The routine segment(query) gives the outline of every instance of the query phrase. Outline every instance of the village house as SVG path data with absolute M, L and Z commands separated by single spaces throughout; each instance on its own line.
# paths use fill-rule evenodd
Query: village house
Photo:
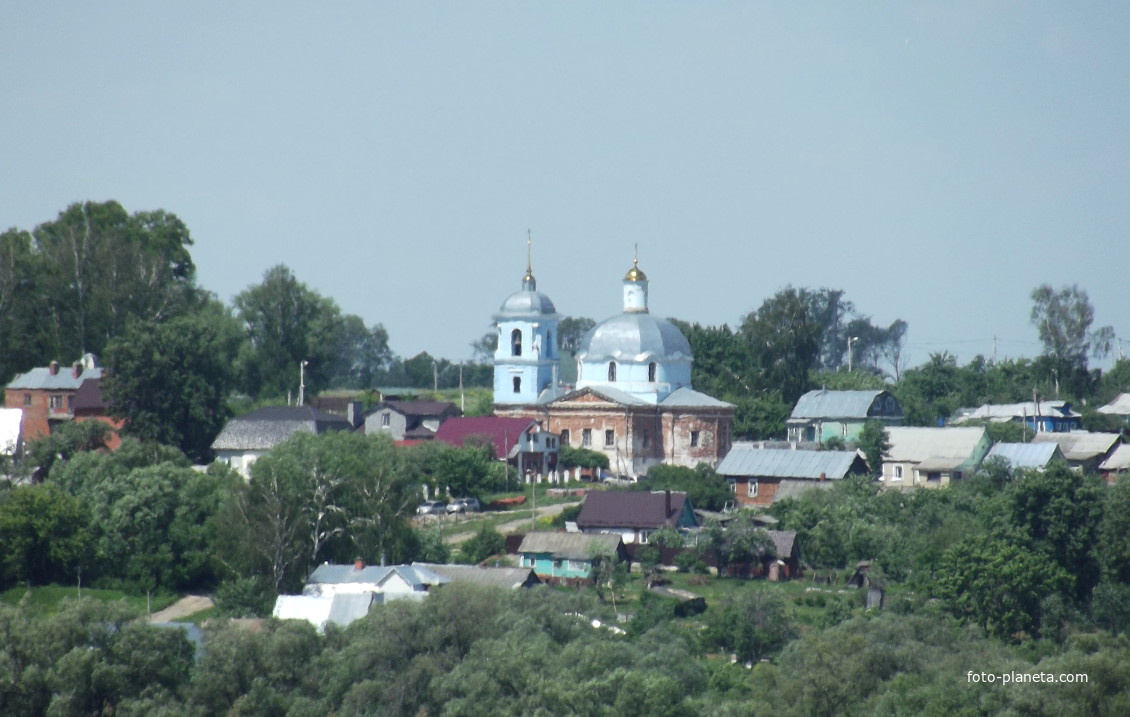
M 1127 474 L 1130 473 L 1130 445 L 1120 443 L 1115 449 L 1110 456 L 1103 461 L 1099 466 L 1099 472 L 1105 482 L 1112 484 L 1126 478 Z
M 1118 396 L 1108 403 L 1098 408 L 1097 412 L 1106 415 L 1111 416 L 1121 421 L 1125 425 L 1130 424 L 1130 393 L 1120 393 Z
M 4 407 L 22 409 L 20 440 L 25 444 L 29 441 L 49 435 L 60 424 L 74 419 L 75 394 L 86 379 L 101 379 L 102 372 L 93 354 L 88 353 L 69 367 L 61 367 L 58 361 L 53 361 L 46 367 L 37 367 L 17 376 L 6 386 Z
M 1039 401 L 1008 404 L 985 404 L 977 408 L 965 408 L 958 411 L 949 423 L 955 426 L 988 422 L 998 423 L 1013 422 L 1022 424 L 1030 435 L 1042 432 L 1064 432 L 1078 430 L 1082 427 L 1082 415 L 1072 410 L 1070 402 L 1056 400 Z
M 834 482 L 852 475 L 865 475 L 869 472 L 865 460 L 856 451 L 824 451 L 782 448 L 762 448 L 757 443 L 737 442 L 715 470 L 728 482 L 738 504 L 742 506 L 768 506 L 785 498 L 798 496 L 808 490 L 829 488 Z
M 461 415 L 459 410 L 452 402 L 424 401 L 396 401 L 390 400 L 379 403 L 364 415 L 364 434 L 369 435 L 388 435 L 395 441 L 410 441 L 433 440 L 440 426 L 447 420 Z
M 831 390 L 822 389 L 809 392 L 801 396 L 787 421 L 788 437 L 790 441 L 810 441 L 823 442 L 835 438 L 847 442 L 856 440 L 866 422 L 877 420 L 886 426 L 902 426 L 905 418 L 903 410 L 896 397 L 886 390 Z
M 347 418 L 325 413 L 308 405 L 295 406 L 268 406 L 229 420 L 210 446 L 217 456 L 216 460 L 231 467 L 246 478 L 250 478 L 250 466 L 260 457 L 279 444 L 298 433 L 322 434 L 331 431 L 351 431 L 355 427 Z
M 497 415 L 535 418 L 548 430 L 561 436 L 562 444 L 606 453 L 612 474 L 642 476 L 652 465 L 669 464 L 693 467 L 702 461 L 713 466 L 728 452 L 732 436 L 733 405 L 694 390 L 690 383 L 693 357 L 688 341 L 673 323 L 650 314 L 648 306 L 648 278 L 635 262 L 622 281 L 623 311 L 596 325 L 582 340 L 577 353 L 577 384 L 571 388 L 560 385 L 560 360 L 555 339 L 559 315 L 550 299 L 538 291 L 529 264 L 520 291 L 508 297 L 494 316 L 499 342 L 494 359 L 494 404 Z
M 665 527 L 681 531 L 697 527 L 699 523 L 690 500 L 684 491 L 591 491 L 586 494 L 581 510 L 575 522 L 578 530 L 588 534 L 614 534 L 620 536 L 624 543 L 647 543 L 652 533 Z
M 985 427 L 934 428 L 930 427 L 893 427 L 887 429 L 889 449 L 885 455 L 880 479 L 886 489 L 909 490 L 920 488 L 938 488 L 971 475 L 979 466 L 992 446 Z
M 578 533 L 544 532 L 534 532 L 525 535 L 517 549 L 520 567 L 533 569 L 537 576 L 546 582 L 575 584 L 588 582 L 596 559 L 610 559 L 620 562 L 627 560 L 627 554 L 620 536 L 608 534 L 589 535 Z
M 1033 443 L 1053 443 L 1059 446 L 1063 456 L 1073 469 L 1089 473 L 1098 473 L 1099 465 L 1112 455 L 1117 446 L 1121 444 L 1121 435 L 1117 433 L 1103 433 L 1080 431 L 1073 431 L 1065 433 L 1039 433 L 1032 439 Z
M 452 418 L 442 423 L 436 433 L 435 440 L 459 447 L 470 444 L 490 445 L 496 457 L 505 460 L 518 469 L 519 473 L 529 479 L 556 475 L 561 438 L 551 432 L 543 430 L 536 420 L 525 418 L 490 416 Z

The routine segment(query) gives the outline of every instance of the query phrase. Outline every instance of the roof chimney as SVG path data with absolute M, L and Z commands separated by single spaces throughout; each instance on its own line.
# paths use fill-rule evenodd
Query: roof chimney
M 53 376 L 58 374 L 59 365 L 58 361 L 52 360 L 49 365 L 49 374 Z
M 72 377 L 76 379 L 82 374 L 83 370 L 83 366 L 81 362 L 75 361 L 72 366 Z
M 365 562 L 364 562 L 363 558 L 359 557 L 355 559 L 354 568 L 357 571 L 363 570 L 365 566 Z

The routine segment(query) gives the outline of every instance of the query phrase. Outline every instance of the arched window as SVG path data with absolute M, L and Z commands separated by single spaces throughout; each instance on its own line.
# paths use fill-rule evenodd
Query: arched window
M 656 362 L 651 362 L 648 366 L 648 382 L 656 382 L 657 378 L 657 366 Z
M 512 379 L 513 389 L 513 393 L 521 393 L 521 377 L 515 377 Z
M 616 362 L 609 362 L 608 367 L 608 381 L 612 382 L 616 381 L 617 370 L 616 369 Z
M 522 333 L 520 329 L 514 329 L 511 333 L 511 346 L 512 356 L 522 356 Z

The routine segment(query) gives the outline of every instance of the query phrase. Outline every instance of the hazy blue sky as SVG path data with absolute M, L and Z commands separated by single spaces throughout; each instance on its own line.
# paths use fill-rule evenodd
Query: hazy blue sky
M 1041 349 L 1028 317 L 1035 285 L 1079 283 L 1090 293 L 1097 319 L 1130 340 L 1127 227 L 1130 223 L 1130 4 L 1084 2 L 641 2 L 342 2 L 0 2 L 0 227 L 33 228 L 74 201 L 117 199 L 130 211 L 166 208 L 191 228 L 199 282 L 226 301 L 281 262 L 344 310 L 387 327 L 395 352 L 463 359 L 524 272 L 526 229 L 534 231 L 534 274 L 562 314 L 602 319 L 620 310 L 620 281 L 637 242 L 655 313 L 706 324 L 735 323 L 784 285 L 839 288 L 878 324 L 905 318 L 912 365 L 946 348 L 965 360 L 980 353 L 1031 357 Z

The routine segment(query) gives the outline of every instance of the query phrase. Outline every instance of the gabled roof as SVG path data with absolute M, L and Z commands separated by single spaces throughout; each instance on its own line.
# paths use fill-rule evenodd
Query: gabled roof
M 352 430 L 353 426 L 347 419 L 320 411 L 310 406 L 269 406 L 232 419 L 224 427 L 211 446 L 212 450 L 269 450 L 298 432 L 317 434 L 338 430 Z
M 715 398 L 687 387 L 680 387 L 663 399 L 658 405 L 665 407 L 680 408 L 686 407 L 691 408 L 695 407 L 716 408 L 734 408 L 733 404 Z
M 1130 393 L 1120 393 L 1117 397 L 1107 404 L 1097 409 L 1098 412 L 1110 415 L 1130 416 Z
M 1041 469 L 1046 467 L 1056 457 L 1063 459 L 1063 455 L 1055 443 L 1045 442 L 1047 443 L 998 443 L 994 445 L 986 456 L 986 460 L 993 457 L 999 457 L 1005 460 L 1014 468 L 1032 468 Z
M 449 583 L 449 579 L 426 568 L 413 565 L 379 566 L 365 566 L 359 569 L 354 564 L 334 564 L 324 563 L 316 568 L 307 579 L 307 585 L 324 584 L 366 584 L 383 585 L 392 575 L 397 575 L 410 585 L 426 585 L 431 586 Z
M 412 567 L 420 567 L 447 578 L 453 583 L 469 583 L 513 589 L 542 582 L 530 568 L 496 567 L 487 567 L 471 565 L 419 563 L 412 563 Z
M 81 383 L 74 395 L 73 409 L 74 413 L 100 414 L 105 412 L 108 407 L 103 399 L 101 387 L 101 378 L 85 378 Z
M 496 457 L 509 457 L 518 445 L 522 433 L 538 425 L 533 419 L 490 416 L 460 417 L 451 418 L 442 423 L 435 433 L 435 439 L 456 446 L 464 446 L 468 441 L 487 440 L 493 445 Z
M 768 532 L 774 543 L 775 550 L 779 558 L 787 558 L 791 556 L 795 547 L 796 531 L 786 530 L 787 531 L 769 530 Z
M 890 448 L 883 459 L 896 462 L 910 462 L 919 463 L 922 469 L 944 470 L 960 466 L 968 461 L 973 455 L 978 446 L 986 437 L 985 427 L 944 428 L 922 427 L 889 427 L 887 432 Z
M 687 493 L 679 491 L 657 491 L 653 492 L 635 491 L 590 491 L 586 495 L 576 522 L 577 526 L 582 529 L 622 528 L 639 529 L 657 529 L 665 526 L 676 527 L 687 501 Z
M 1111 455 L 1104 461 L 1100 464 L 1099 469 L 1106 471 L 1123 471 L 1130 470 L 1130 445 L 1124 444 L 1119 444 Z
M 801 396 L 792 412 L 790 418 L 795 419 L 826 418 L 851 418 L 866 419 L 877 396 L 887 392 L 880 390 L 831 390 L 821 389 L 808 392 Z
M 371 414 L 387 408 L 407 417 L 423 418 L 434 417 L 440 417 L 449 412 L 459 413 L 453 402 L 427 401 L 408 401 L 390 400 L 381 402 L 372 408 L 368 413 Z
M 1080 418 L 1082 415 L 1072 410 L 1069 402 L 1053 400 L 1047 400 L 1038 402 L 1026 402 L 1007 404 L 986 404 L 974 409 L 960 409 L 957 416 L 952 420 L 953 424 L 958 424 L 976 420 L 986 420 L 994 422 L 1004 422 L 1016 419 L 1039 417 L 1070 418 Z
M 752 443 L 736 442 L 716 470 L 719 475 L 739 477 L 770 477 L 816 479 L 842 479 L 849 474 L 859 458 L 858 453 L 851 451 L 827 451 L 776 449 L 763 449 Z
M 549 554 L 553 559 L 589 560 L 597 554 L 616 554 L 622 543 L 621 536 L 614 534 L 600 534 L 535 532 L 525 535 L 518 549 L 518 553 L 535 554 Z
M 1085 461 L 1107 453 L 1120 441 L 1120 434 L 1114 433 L 1095 433 L 1083 431 L 1059 432 L 1038 432 L 1032 439 L 1033 443 L 1048 442 L 1057 444 L 1068 461 Z
M 365 616 L 374 602 L 381 602 L 382 598 L 376 593 L 361 593 L 357 594 L 339 594 L 331 596 L 279 595 L 271 615 L 279 619 L 301 619 L 312 623 L 320 632 L 324 630 L 326 624 L 331 623 L 343 627 Z

